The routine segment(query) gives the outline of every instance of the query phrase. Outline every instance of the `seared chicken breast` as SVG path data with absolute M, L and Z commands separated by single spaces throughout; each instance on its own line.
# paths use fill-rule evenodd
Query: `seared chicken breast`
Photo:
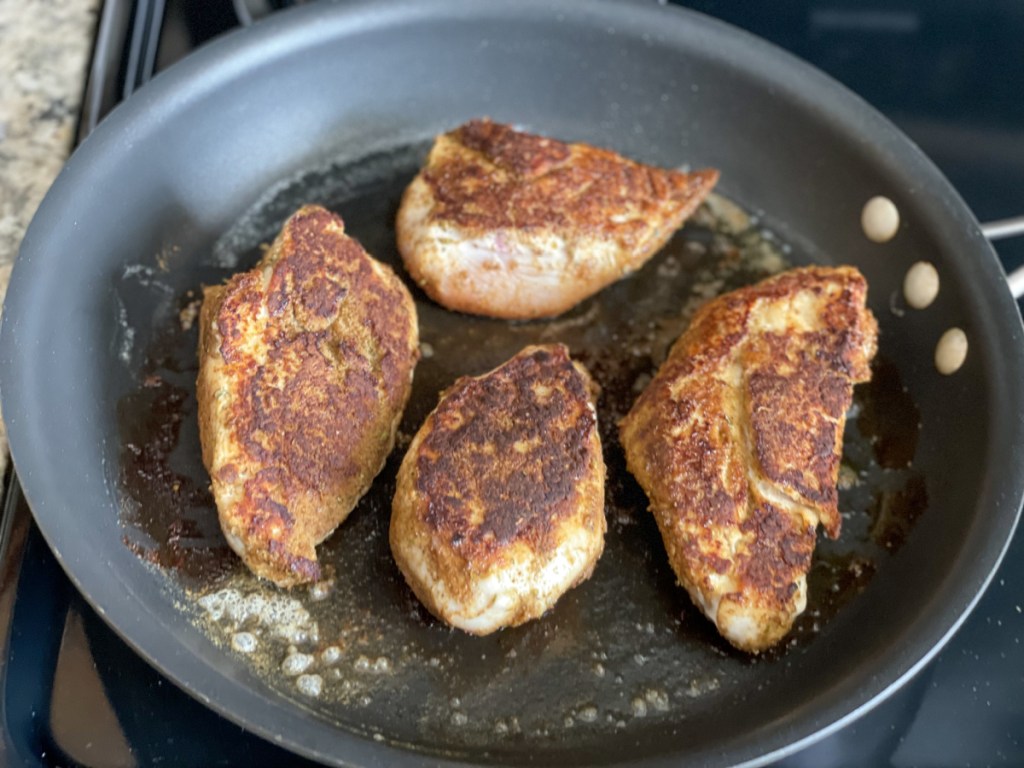
M 615 153 L 583 144 L 569 144 L 516 130 L 487 120 L 475 120 L 437 138 L 424 168 L 405 191 L 397 219 L 398 246 L 408 271 L 429 296 L 449 309 L 501 318 L 524 319 L 558 315 L 643 265 L 672 235 L 703 200 L 719 178 L 714 169 L 685 173 L 638 164 Z
M 876 347 L 877 324 L 865 304 L 867 284 L 855 268 L 813 268 L 791 270 L 755 285 L 723 295 L 703 307 L 619 427 L 629 469 L 647 493 L 675 573 L 692 598 L 728 641 L 744 651 L 759 652 L 783 639 L 806 604 L 807 580 L 819 522 L 832 539 L 839 535 L 841 523 L 837 499 L 837 480 L 845 419 L 855 383 L 867 381 Z
M 397 426 L 408 398 L 418 351 L 417 317 L 410 294 L 391 269 L 370 257 L 356 241 L 346 236 L 342 219 L 321 207 L 306 206 L 292 216 L 262 260 L 252 270 L 235 275 L 224 285 L 205 289 L 201 317 L 197 395 L 203 460 L 210 474 L 220 522 L 227 541 L 254 573 L 284 587 L 315 580 L 321 575 L 314 548 L 344 520 L 380 470 L 393 445 Z
M 432 613 L 449 624 L 478 636 L 541 616 L 565 591 L 588 578 L 603 550 L 606 527 L 604 512 L 605 468 L 596 421 L 595 388 L 586 369 L 571 360 L 564 345 L 529 347 L 495 370 L 478 377 L 459 379 L 442 397 L 413 440 L 399 470 L 390 529 L 390 544 L 396 561 L 412 590 Z

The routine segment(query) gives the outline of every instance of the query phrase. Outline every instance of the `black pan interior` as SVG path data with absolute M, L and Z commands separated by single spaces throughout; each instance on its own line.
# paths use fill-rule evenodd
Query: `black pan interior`
M 334 762 L 390 764 L 426 753 L 439 759 L 583 764 L 680 759 L 723 764 L 775 755 L 851 716 L 928 658 L 963 617 L 999 560 L 1020 506 L 1021 472 L 1006 447 L 1020 441 L 1020 323 L 993 256 L 968 211 L 927 160 L 871 110 L 827 80 L 755 40 L 691 14 L 618 4 L 479 4 L 439 2 L 387 6 L 320 4 L 216 45 L 162 77 L 119 110 L 72 160 L 33 225 L 13 277 L 2 333 L 3 403 L 18 469 L 41 528 L 76 583 L 136 649 L 219 711 L 295 749 Z M 609 549 L 594 577 L 541 622 L 479 642 L 440 628 L 418 609 L 387 557 L 383 532 L 393 460 L 376 491 L 323 551 L 338 568 L 336 592 L 364 619 L 365 636 L 346 639 L 353 697 L 308 699 L 280 676 L 260 674 L 199 625 L 186 592 L 239 584 L 237 566 L 206 546 L 216 537 L 202 483 L 189 409 L 191 339 L 180 318 L 197 288 L 251 262 L 292 206 L 315 198 L 336 208 L 373 254 L 394 260 L 390 226 L 398 191 L 413 172 L 427 137 L 481 113 L 552 135 L 606 145 L 647 162 L 721 167 L 723 192 L 752 210 L 760 221 L 747 236 L 724 238 L 697 222 L 639 276 L 611 289 L 555 324 L 508 324 L 452 317 L 418 297 L 425 339 L 434 351 L 417 370 L 417 392 L 403 429 L 409 435 L 457 373 L 484 371 L 524 345 L 553 333 L 608 381 L 601 414 L 613 481 Z M 753 662 L 723 647 L 673 584 L 638 490 L 622 472 L 611 425 L 680 325 L 702 268 L 726 287 L 758 277 L 751 261 L 723 273 L 711 265 L 745 237 L 764 242 L 763 227 L 794 262 L 856 263 L 867 275 L 882 334 L 882 363 L 851 427 L 849 463 L 888 481 L 851 488 L 847 539 L 823 553 L 811 582 L 817 599 L 788 648 Z M 892 311 L 906 267 L 922 257 L 936 263 L 944 284 L 938 302 L 926 312 Z M 895 199 L 904 217 L 900 236 L 884 247 L 865 241 L 859 230 L 859 207 L 879 192 Z M 934 342 L 952 324 L 964 328 L 973 346 L 965 367 L 954 377 L 938 377 L 931 362 Z M 901 506 L 922 512 L 894 556 L 870 534 L 885 490 L 897 521 Z M 188 522 L 170 530 L 157 505 L 164 503 Z M 667 319 L 653 330 L 633 321 L 639 311 Z M 868 551 L 876 573 L 842 561 Z M 826 590 L 835 582 L 843 605 L 832 612 Z M 174 578 L 137 555 L 152 551 Z M 173 545 L 155 551 L 141 530 Z M 415 674 L 394 673 L 406 660 Z
M 642 271 L 555 320 L 512 324 L 447 312 L 415 289 L 424 352 L 394 456 L 354 514 L 320 552 L 333 577 L 311 590 L 293 590 L 288 596 L 251 576 L 224 544 L 199 456 L 195 404 L 197 330 L 191 323 L 200 282 L 213 283 L 255 263 L 286 215 L 308 200 L 328 203 L 345 217 L 350 234 L 402 273 L 392 226 L 401 193 L 425 157 L 426 147 L 412 146 L 329 164 L 290 181 L 241 220 L 214 248 L 208 263 L 169 279 L 195 282 L 178 295 L 160 271 L 128 270 L 114 288 L 126 312 L 122 333 L 142 343 L 137 387 L 119 400 L 120 465 L 126 540 L 145 560 L 163 567 L 170 591 L 211 639 L 247 661 L 271 687 L 342 727 L 439 752 L 471 754 L 483 750 L 495 757 L 522 761 L 542 747 L 561 763 L 565 747 L 589 764 L 624 740 L 645 741 L 669 726 L 690 744 L 721 738 L 710 726 L 725 711 L 751 699 L 750 714 L 765 710 L 773 690 L 844 604 L 859 594 L 902 542 L 927 503 L 923 478 L 912 467 L 920 418 L 891 362 L 880 361 L 873 384 L 861 389 L 847 436 L 844 505 L 846 531 L 840 542 L 823 541 L 811 579 L 812 602 L 785 647 L 756 660 L 728 648 L 676 587 L 643 493 L 626 471 L 615 428 L 697 306 L 714 295 L 811 258 L 776 240 L 765 221 L 756 221 L 717 198 Z M 396 469 L 411 436 L 455 377 L 488 371 L 530 343 L 565 342 L 600 382 L 599 421 L 610 475 L 607 508 L 611 529 L 600 567 L 590 582 L 569 594 L 545 620 L 485 638 L 467 637 L 432 620 L 404 584 L 388 552 L 387 530 Z M 281 671 L 301 658 L 305 674 L 319 676 L 320 694 L 302 693 L 309 680 Z

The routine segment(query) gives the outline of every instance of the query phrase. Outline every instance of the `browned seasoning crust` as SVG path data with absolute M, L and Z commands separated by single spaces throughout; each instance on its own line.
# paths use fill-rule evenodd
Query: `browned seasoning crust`
M 626 248 L 637 246 L 646 235 L 648 217 L 662 217 L 665 204 L 682 203 L 696 206 L 717 180 L 718 171 L 704 170 L 690 174 L 632 162 L 611 151 L 582 144 L 571 144 L 524 132 L 487 120 L 472 120 L 444 137 L 467 150 L 425 168 L 425 178 L 437 197 L 434 216 L 478 229 L 570 227 L 616 240 Z M 630 210 L 634 215 L 619 223 L 610 217 L 620 210 Z
M 695 210 L 717 181 L 718 171 L 704 170 L 686 173 L 636 163 L 610 151 L 583 144 L 570 144 L 520 131 L 486 120 L 474 120 L 438 138 L 422 172 L 406 191 L 397 224 L 398 245 L 409 272 L 432 298 L 450 309 L 499 317 L 524 318 L 556 315 L 637 268 L 653 255 Z M 490 257 L 481 260 L 479 252 L 490 252 Z
M 397 426 L 410 393 L 413 370 L 419 353 L 416 314 L 410 294 L 391 270 L 370 257 L 357 242 L 346 236 L 341 218 L 318 206 L 306 206 L 292 216 L 257 267 L 232 277 L 225 285 L 205 288 L 201 317 L 197 391 L 202 449 L 225 536 L 251 570 L 283 587 L 316 580 L 320 573 L 314 548 L 341 523 L 370 485 L 392 447 Z
M 724 295 L 703 307 L 619 428 L 629 467 L 647 493 L 675 572 L 694 600 L 734 645 L 756 653 L 782 639 L 805 605 L 806 581 L 819 521 L 832 538 L 839 536 L 841 520 L 837 504 L 837 483 L 843 430 L 854 384 L 870 379 L 870 362 L 876 350 L 877 324 L 865 305 L 867 286 L 863 276 L 852 267 L 795 269 L 753 286 Z
M 588 578 L 603 548 L 605 471 L 593 402 L 597 390 L 585 369 L 571 360 L 563 344 L 526 348 L 504 365 L 483 376 L 461 378 L 445 393 L 412 442 L 399 472 L 390 533 L 392 550 L 402 572 L 418 597 L 435 615 L 472 633 L 483 634 L 503 626 L 518 625 L 545 612 L 563 591 Z M 514 571 L 512 605 L 501 611 L 480 596 L 480 582 Z M 560 560 L 567 564 L 562 584 L 550 589 L 551 575 L 542 573 Z

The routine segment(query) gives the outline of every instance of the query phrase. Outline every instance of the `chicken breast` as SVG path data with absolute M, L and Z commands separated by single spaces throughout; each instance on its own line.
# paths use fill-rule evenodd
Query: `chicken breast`
M 416 596 L 436 617 L 471 634 L 482 635 L 541 616 L 563 593 L 589 577 L 604 547 L 604 465 L 594 406 L 595 388 L 586 369 L 571 360 L 564 345 L 528 347 L 499 368 L 479 377 L 459 379 L 442 397 L 412 442 L 399 470 L 389 538 L 396 562 Z
M 870 363 L 876 349 L 877 323 L 865 304 L 867 285 L 862 275 L 852 267 L 796 269 L 715 299 L 703 307 L 619 427 L 629 469 L 647 493 L 675 573 L 692 598 L 731 644 L 746 651 L 759 652 L 783 639 L 806 604 L 807 580 L 819 522 L 832 539 L 840 533 L 837 486 L 843 431 L 854 384 L 870 379 Z
M 568 144 L 519 131 L 487 120 L 475 120 L 437 138 L 424 168 L 405 191 L 397 219 L 398 246 L 408 271 L 429 296 L 449 309 L 501 318 L 524 319 L 558 315 L 643 265 L 682 225 L 716 183 L 719 172 L 711 170 L 683 173 L 634 163 L 614 153 L 583 144 Z
M 341 218 L 318 206 L 305 206 L 289 219 L 270 249 L 253 270 L 235 275 L 224 285 L 205 289 L 201 317 L 197 395 L 202 451 L 226 540 L 254 573 L 283 587 L 316 580 L 321 575 L 314 548 L 344 520 L 376 476 L 393 446 L 397 426 L 409 395 L 418 352 L 417 317 L 410 294 L 391 269 L 371 258 L 356 241 L 346 236 Z

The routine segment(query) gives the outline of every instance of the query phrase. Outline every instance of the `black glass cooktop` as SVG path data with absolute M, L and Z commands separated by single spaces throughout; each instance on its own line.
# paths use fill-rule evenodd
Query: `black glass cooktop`
M 940 167 L 983 222 L 1024 213 L 1024 4 L 1017 0 L 889 0 L 885 2 L 797 0 L 773 3 L 704 0 L 683 4 L 743 27 L 810 61 L 863 96 L 900 126 Z M 15 482 L 8 481 L 0 546 L 0 637 L 7 649 L 0 656 L 0 764 L 44 766 L 270 766 L 307 764 L 207 710 L 151 669 L 106 626 L 75 592 L 38 534 Z M 1024 536 L 1019 531 L 994 581 L 973 614 L 940 655 L 891 698 L 854 723 L 777 764 L 781 766 L 1024 766 Z M 126 94 L 206 40 L 289 3 L 284 0 L 164 0 L 129 2 L 107 0 L 98 33 L 93 74 L 82 119 L 82 135 Z M 999 242 L 996 249 L 1008 270 L 1024 263 L 1024 238 Z

